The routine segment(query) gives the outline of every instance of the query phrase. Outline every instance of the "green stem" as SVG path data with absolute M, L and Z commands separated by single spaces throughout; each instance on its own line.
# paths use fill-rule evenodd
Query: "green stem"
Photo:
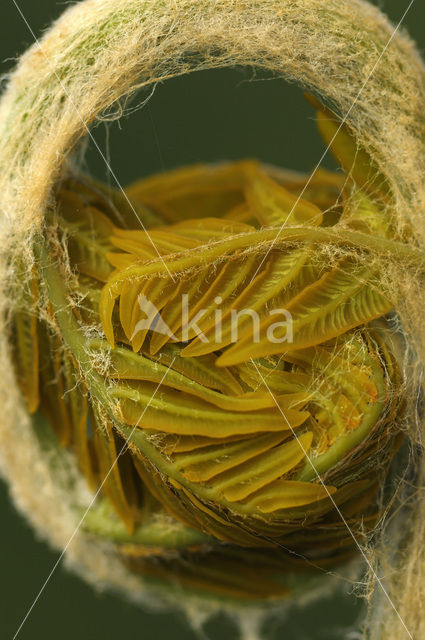
M 330 245 L 359 250 L 386 260 L 390 257 L 392 261 L 401 261 L 407 267 L 411 265 L 425 270 L 425 254 L 422 250 L 405 243 L 356 231 L 350 230 L 340 226 L 330 228 L 322 227 L 301 227 L 265 228 L 255 231 L 234 236 L 229 239 L 209 243 L 207 247 L 188 249 L 183 255 L 179 253 L 168 256 L 165 262 L 158 259 L 143 264 L 143 273 L 144 277 L 154 274 L 159 276 L 192 268 L 196 251 L 202 251 L 202 258 L 205 264 L 236 250 L 257 251 L 260 246 L 265 250 L 273 248 L 278 248 L 284 243 L 313 243 L 323 246 Z M 109 287 L 118 284 L 134 275 L 138 276 L 141 265 L 137 263 L 121 270 L 116 276 L 110 276 Z
M 123 524 L 115 518 L 111 517 L 113 513 L 105 499 L 98 504 L 92 507 L 85 517 L 84 528 L 91 533 L 120 544 L 134 544 L 165 549 L 187 548 L 193 546 L 205 545 L 214 542 L 212 538 L 201 532 L 187 527 L 176 521 L 172 524 L 167 516 L 148 523 L 144 523 L 137 527 L 133 533 L 129 534 Z

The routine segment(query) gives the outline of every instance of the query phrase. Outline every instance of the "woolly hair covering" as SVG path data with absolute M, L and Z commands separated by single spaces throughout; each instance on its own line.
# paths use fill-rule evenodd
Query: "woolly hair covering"
M 1 306 L 0 355 L 3 366 L 3 383 L 0 389 L 2 412 L 0 427 L 1 469 L 19 509 L 54 547 L 61 549 L 69 542 L 78 521 L 73 505 L 87 506 L 91 498 L 70 457 L 63 453 L 69 474 L 73 476 L 72 496 L 57 477 L 52 483 L 50 465 L 32 431 L 31 422 L 16 384 L 6 334 L 6 316 L 11 304 L 7 292 L 17 255 L 31 269 L 33 258 L 31 248 L 35 232 L 39 229 L 54 186 L 77 142 L 87 134 L 88 128 L 104 112 L 139 89 L 170 77 L 204 69 L 238 65 L 261 67 L 316 94 L 343 118 L 348 112 L 347 123 L 359 144 L 369 152 L 390 186 L 395 204 L 392 215 L 401 236 L 410 228 L 409 247 L 416 256 L 424 255 L 425 233 L 423 214 L 425 207 L 425 69 L 409 37 L 397 32 L 387 47 L 395 28 L 377 9 L 362 0 L 85 0 L 68 9 L 44 36 L 41 50 L 36 44 L 20 59 L 0 103 L 0 186 L 1 198 L 0 257 Z M 425 590 L 425 559 L 424 555 L 425 505 L 418 497 L 403 524 L 403 537 L 394 532 L 395 548 L 377 547 L 369 558 L 380 574 L 384 572 L 390 597 L 413 637 L 425 637 L 425 618 L 420 614 Z M 410 350 L 405 365 L 412 407 L 419 406 L 417 384 L 425 357 L 424 301 L 419 257 L 413 266 L 395 258 L 389 261 L 383 245 L 381 260 L 387 281 L 392 284 L 397 311 Z M 95 543 L 80 530 L 67 551 L 67 562 L 94 583 L 122 589 L 133 598 L 150 601 L 137 580 L 109 553 L 108 544 Z M 373 639 L 399 640 L 408 634 L 379 584 L 375 584 L 366 634 Z M 415 481 L 420 487 L 424 481 L 423 424 L 412 408 L 408 434 L 416 457 L 409 462 L 417 468 Z

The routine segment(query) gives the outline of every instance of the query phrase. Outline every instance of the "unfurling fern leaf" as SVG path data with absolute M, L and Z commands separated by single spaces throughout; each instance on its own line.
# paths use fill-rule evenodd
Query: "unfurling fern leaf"
M 58 188 L 56 208 L 49 212 L 45 246 L 38 250 L 39 271 L 20 295 L 26 300 L 12 321 L 18 378 L 31 413 L 39 407 L 53 428 L 59 443 L 72 453 L 91 490 L 103 489 L 84 525 L 94 534 L 111 540 L 134 570 L 158 579 L 168 573 L 185 583 L 242 598 L 271 597 L 287 593 L 279 574 L 308 560 L 324 568 L 352 553 L 353 538 L 341 524 L 341 513 L 360 539 L 376 520 L 377 456 L 384 475 L 401 439 L 392 426 L 402 408 L 395 390 L 400 384 L 397 364 L 385 331 L 385 316 L 394 306 L 370 250 L 370 240 L 393 242 L 392 227 L 381 207 L 388 197 L 374 166 L 366 175 L 365 154 L 355 155 L 348 130 L 335 139 L 334 151 L 353 179 L 320 170 L 311 180 L 251 161 L 207 167 L 199 165 L 149 178 L 131 186 L 126 193 L 147 228 L 141 231 L 125 197 L 91 180 L 71 178 Z M 251 568 L 269 566 L 271 575 L 250 586 L 247 581 Z M 318 120 L 326 137 L 334 129 L 329 112 L 322 110 Z M 38 318 L 35 301 L 42 294 L 47 303 Z M 193 574 L 199 554 L 203 554 L 201 572 Z

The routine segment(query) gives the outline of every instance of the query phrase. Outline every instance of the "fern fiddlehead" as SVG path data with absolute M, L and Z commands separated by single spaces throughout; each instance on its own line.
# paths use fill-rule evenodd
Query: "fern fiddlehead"
M 395 303 L 383 281 L 373 254 L 377 246 L 398 253 L 397 235 L 386 213 L 390 196 L 366 153 L 357 151 L 345 127 L 332 145 L 346 175 L 320 171 L 299 197 L 307 179 L 250 161 L 212 167 L 197 166 L 149 178 L 129 187 L 128 195 L 150 228 L 142 232 L 118 194 L 88 180 L 73 177 L 58 186 L 56 208 L 50 212 L 45 235 L 37 249 L 39 269 L 25 290 L 26 302 L 14 317 L 13 331 L 18 377 L 31 413 L 39 408 L 56 432 L 59 443 L 71 451 L 92 490 L 102 485 L 102 495 L 84 524 L 92 534 L 110 540 L 132 569 L 157 580 L 172 576 L 188 586 L 238 598 L 258 599 L 281 596 L 288 591 L 281 578 L 288 567 L 329 566 L 353 553 L 353 539 L 344 524 L 348 524 L 360 541 L 380 517 L 375 495 L 401 440 L 397 422 L 402 411 L 401 380 L 388 318 Z M 331 138 L 334 122 L 323 107 L 317 119 L 325 139 Z M 33 311 L 35 296 L 45 296 L 45 317 L 38 319 Z M 249 578 L 260 567 L 261 581 L 251 585 Z M 125 441 L 129 445 L 113 465 Z

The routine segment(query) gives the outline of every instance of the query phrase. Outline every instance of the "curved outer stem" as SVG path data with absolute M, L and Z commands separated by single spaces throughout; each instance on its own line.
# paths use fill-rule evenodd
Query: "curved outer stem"
M 42 49 L 36 44 L 23 56 L 0 103 L 0 186 L 4 216 L 16 230 L 27 231 L 42 218 L 46 200 L 63 161 L 97 116 L 139 87 L 170 76 L 206 68 L 240 64 L 264 67 L 317 93 L 331 103 L 339 115 L 345 115 L 356 99 L 347 122 L 364 145 L 369 148 L 398 196 L 410 210 L 425 203 L 421 179 L 425 168 L 425 133 L 423 111 L 425 103 L 424 70 L 410 42 L 397 34 L 379 64 L 375 66 L 393 31 L 393 26 L 372 6 L 361 0 L 265 0 L 249 2 L 228 0 L 86 0 L 67 10 L 41 42 Z
M 35 44 L 21 59 L 0 102 L 0 191 L 2 195 L 0 226 L 0 280 L 4 285 L 10 275 L 9 259 L 14 253 L 25 254 L 31 262 L 31 236 L 42 222 L 46 203 L 67 157 L 92 122 L 117 101 L 140 87 L 170 76 L 206 68 L 238 64 L 261 66 L 320 95 L 343 117 L 351 108 L 347 122 L 361 144 L 368 149 L 392 188 L 396 205 L 396 219 L 401 227 L 412 224 L 419 249 L 425 244 L 425 226 L 421 220 L 425 206 L 425 75 L 423 66 L 408 38 L 397 33 L 378 65 L 377 61 L 394 29 L 377 9 L 362 0 L 85 0 L 68 9 L 41 41 L 42 50 Z M 50 486 L 47 494 L 41 479 L 49 476 L 30 434 L 30 423 L 22 408 L 14 382 L 4 326 L 0 327 L 0 348 L 4 377 L 0 400 L 4 408 L 0 431 L 3 471 L 12 479 L 13 493 L 37 525 L 45 529 L 45 510 L 60 514 L 61 495 Z M 401 590 L 396 602 L 416 638 L 425 635 L 424 622 L 412 600 L 419 599 L 425 578 L 425 561 L 419 549 L 417 559 L 405 571 L 407 600 Z M 421 289 L 412 292 L 409 274 L 403 306 L 399 310 L 421 356 L 425 351 L 425 333 Z M 376 637 L 401 638 L 399 625 L 384 613 L 379 618 Z M 58 544 L 65 543 L 72 531 L 72 519 L 49 536 Z M 2 291 L 0 312 L 5 315 L 7 295 Z M 21 458 L 17 453 L 18 443 L 27 448 Z M 80 548 L 79 563 L 88 563 Z M 116 577 L 106 571 L 110 582 L 117 582 Z

